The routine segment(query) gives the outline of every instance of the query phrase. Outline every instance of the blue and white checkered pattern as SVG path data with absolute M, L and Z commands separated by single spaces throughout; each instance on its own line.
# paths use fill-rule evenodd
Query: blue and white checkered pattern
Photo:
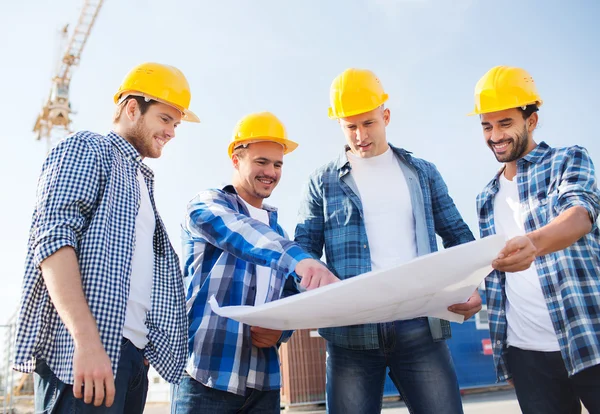
M 221 190 L 210 190 L 201 192 L 189 203 L 186 217 L 182 227 L 184 271 L 189 329 L 189 357 L 186 371 L 196 380 L 209 387 L 245 396 L 247 387 L 263 391 L 279 389 L 281 384 L 277 348 L 258 348 L 252 345 L 250 327 L 212 312 L 208 301 L 214 294 L 220 306 L 254 305 L 256 290 L 256 265 L 271 267 L 272 271 L 267 298 L 267 302 L 298 293 L 294 277 L 290 277 L 299 261 L 311 257 L 294 242 L 287 239 L 283 230 L 277 223 L 277 213 L 274 208 L 263 204 L 269 215 L 269 226 L 250 217 L 247 207 L 231 185 Z M 292 335 L 292 331 L 285 331 L 280 341 L 286 341 Z
M 581 147 L 552 148 L 543 142 L 517 162 L 517 182 L 521 207 L 525 218 L 525 229 L 528 233 L 543 227 L 571 207 L 582 206 L 587 210 L 594 225 L 591 231 L 568 248 L 536 258 L 535 265 L 567 370 L 571 376 L 584 369 L 600 363 L 600 232 L 596 224 L 598 214 L 600 195 L 597 187 L 594 166 L 585 149 Z M 486 279 L 486 290 L 489 321 L 498 380 L 502 381 L 511 377 L 505 358 L 507 321 L 505 314 L 506 297 L 505 290 L 505 273 L 494 270 Z M 493 203 L 499 189 L 498 178 L 501 170 L 477 197 L 477 206 L 481 236 L 485 237 L 495 233 Z
M 301 206 L 295 237 L 301 246 L 316 258 L 321 258 L 324 249 L 327 264 L 334 274 L 343 280 L 371 271 L 371 259 L 360 196 L 343 180 L 350 174 L 351 166 L 344 151 L 337 159 L 320 168 L 311 175 Z M 417 212 L 423 210 L 423 224 L 421 232 L 426 234 L 417 234 L 417 239 L 424 235 L 427 248 L 418 252 L 419 255 L 437 251 L 436 232 L 442 239 L 445 248 L 472 241 L 474 237 L 455 206 L 442 177 L 433 164 L 412 156 L 409 152 L 390 145 L 397 159 L 411 170 L 417 182 L 415 191 L 410 190 L 413 203 L 413 213 L 418 228 Z M 375 349 L 379 347 L 377 323 L 320 329 L 320 334 L 326 339 L 337 346 L 352 349 Z M 440 333 L 434 339 L 447 339 L 451 334 L 449 321 L 434 320 Z M 387 183 L 388 191 L 394 191 L 394 183 Z
M 40 263 L 65 245 L 73 247 L 77 254 L 83 288 L 90 310 L 97 322 L 101 340 L 111 361 L 114 375 L 116 375 L 130 283 L 131 263 L 135 241 L 135 223 L 140 201 L 140 194 L 137 173 L 141 169 L 147 183 L 153 207 L 156 211 L 153 194 L 154 176 L 131 144 L 113 132 L 105 136 L 89 132 L 79 132 L 60 142 L 50 153 L 43 166 L 38 185 L 37 200 L 30 233 L 22 297 L 17 328 L 15 369 L 31 373 L 35 367 L 35 358 L 42 358 L 61 381 L 72 384 L 74 342 L 51 302 L 40 269 Z M 156 213 L 156 230 L 154 236 L 154 270 L 151 309 L 147 315 L 147 322 L 149 343 L 145 349 L 145 356 L 162 377 L 171 382 L 180 382 L 186 359 L 185 343 L 187 323 L 185 316 L 183 287 L 178 259 L 168 239 L 166 231 L 159 215 Z

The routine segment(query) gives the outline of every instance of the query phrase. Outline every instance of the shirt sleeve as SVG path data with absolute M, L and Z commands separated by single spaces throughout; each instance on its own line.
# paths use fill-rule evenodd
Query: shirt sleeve
M 316 259 L 320 259 L 322 257 L 324 245 L 324 222 L 323 199 L 321 192 L 317 183 L 317 176 L 312 176 L 306 186 L 300 206 L 298 222 L 295 231 L 295 238 L 296 242 Z
M 587 210 L 593 225 L 593 229 L 597 226 L 596 222 L 600 206 L 599 202 L 600 198 L 595 175 L 595 169 L 592 161 L 586 149 L 578 146 L 574 146 L 569 149 L 562 168 L 562 172 L 558 186 L 558 195 L 557 208 L 559 214 L 573 207 L 578 206 L 584 207 Z
M 33 217 L 30 239 L 34 257 L 34 264 L 38 267 L 48 257 L 64 246 L 72 246 L 78 253 L 79 243 L 96 207 L 99 187 L 99 170 L 96 155 L 90 148 L 86 140 L 75 135 L 60 142 L 49 154 L 44 164 L 38 181 L 36 205 Z
M 311 256 L 304 251 L 298 244 L 283 237 L 264 223 L 242 214 L 235 210 L 223 192 L 218 190 L 208 190 L 200 193 L 189 203 L 186 218 L 183 224 L 183 230 L 187 232 L 192 240 L 207 242 L 243 260 L 257 265 L 269 267 L 287 275 L 293 273 L 298 262 Z
M 433 164 L 429 164 L 430 168 L 429 172 L 429 176 L 434 222 L 436 232 L 442 239 L 445 248 L 454 246 L 474 240 L 474 236 L 468 226 L 464 221 L 455 205 L 453 200 L 449 194 L 447 186 L 438 170 Z

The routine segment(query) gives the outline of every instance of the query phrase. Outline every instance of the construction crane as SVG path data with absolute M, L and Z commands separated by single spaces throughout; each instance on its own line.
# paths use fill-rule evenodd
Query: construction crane
M 59 61 L 53 78 L 49 96 L 34 124 L 33 131 L 37 140 L 46 139 L 49 151 L 56 141 L 70 133 L 71 117 L 73 113 L 69 96 L 69 89 L 73 68 L 79 64 L 83 50 L 104 0 L 85 0 L 78 22 L 68 42 L 64 53 Z M 62 31 L 62 38 L 66 39 L 68 32 L 68 24 Z

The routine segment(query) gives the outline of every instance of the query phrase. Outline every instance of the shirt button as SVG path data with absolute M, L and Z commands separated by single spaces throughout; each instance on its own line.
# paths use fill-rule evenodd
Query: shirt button
M 502 342 L 499 340 L 497 341 L 496 342 L 497 345 L 501 345 Z
M 367 247 L 366 243 L 365 245 L 364 243 L 363 248 L 366 249 Z

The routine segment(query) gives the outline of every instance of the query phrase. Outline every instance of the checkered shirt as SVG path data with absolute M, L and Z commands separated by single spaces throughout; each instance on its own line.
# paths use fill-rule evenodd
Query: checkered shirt
M 267 302 L 298 293 L 294 277 L 290 277 L 299 261 L 311 257 L 294 242 L 287 239 L 284 231 L 277 223 L 277 210 L 263 203 L 263 208 L 269 212 L 269 226 L 252 218 L 245 204 L 231 185 L 221 190 L 209 190 L 201 192 L 189 203 L 186 218 L 182 225 L 183 258 L 184 262 L 183 269 L 189 327 L 189 357 L 186 370 L 192 377 L 206 386 L 244 396 L 248 388 L 264 391 L 279 389 L 281 384 L 277 347 L 259 348 L 252 346 L 250 326 L 218 315 L 212 311 L 208 301 L 214 295 L 220 306 L 254 305 L 256 290 L 256 265 L 272 268 L 267 297 Z M 286 341 L 292 335 L 292 331 L 285 331 L 279 341 Z
M 596 224 L 600 197 L 596 182 L 594 166 L 586 150 L 582 147 L 552 148 L 543 142 L 517 162 L 517 183 L 521 208 L 523 212 L 525 231 L 529 233 L 546 225 L 571 207 L 582 206 L 587 210 L 593 223 L 592 230 L 568 248 L 536 258 L 535 265 L 554 329 L 557 335 L 563 360 L 570 375 L 600 363 L 600 232 Z M 512 377 L 505 359 L 507 322 L 505 312 L 506 299 L 505 288 L 505 273 L 494 270 L 486 279 L 486 294 L 491 336 L 498 381 L 502 381 Z M 481 237 L 495 234 L 494 215 L 494 197 L 499 190 L 499 178 L 501 170 L 476 198 Z
M 88 132 L 79 132 L 60 142 L 49 154 L 43 166 L 38 185 L 37 200 L 31 226 L 20 310 L 17 324 L 15 370 L 33 372 L 36 358 L 44 359 L 55 375 L 65 383 L 73 384 L 73 364 L 74 342 L 51 302 L 40 269 L 41 262 L 64 246 L 71 246 L 77 254 L 83 289 L 91 312 L 96 320 L 101 340 L 111 361 L 113 372 L 116 376 L 130 283 L 132 257 L 135 244 L 135 224 L 140 202 L 140 192 L 136 174 L 140 169 L 145 177 L 156 218 L 156 229 L 154 235 L 154 269 L 151 308 L 147 315 L 148 343 L 144 351 L 145 356 L 161 376 L 169 382 L 180 382 L 186 359 L 186 324 L 183 287 L 178 259 L 168 239 L 163 222 L 156 211 L 153 192 L 154 184 L 153 172 L 143 163 L 139 154 L 130 143 L 112 131 L 106 136 Z

